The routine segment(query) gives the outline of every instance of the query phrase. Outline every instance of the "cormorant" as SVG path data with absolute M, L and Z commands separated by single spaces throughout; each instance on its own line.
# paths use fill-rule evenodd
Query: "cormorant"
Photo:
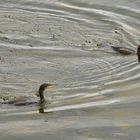
M 3 100 L 4 101 L 0 102 L 0 104 L 11 104 L 19 106 L 24 105 L 36 104 L 39 102 L 35 101 L 31 101 L 33 100 L 28 98 L 29 97 L 24 96 L 20 96 L 18 97 L 14 97 L 14 99 L 10 100 L 11 99 L 7 100 L 9 99 L 2 98 Z M 53 86 L 53 85 L 54 84 L 44 83 L 40 85 L 39 90 L 39 95 L 40 99 L 39 103 L 41 104 L 45 102 L 44 94 L 44 90 L 48 87 Z

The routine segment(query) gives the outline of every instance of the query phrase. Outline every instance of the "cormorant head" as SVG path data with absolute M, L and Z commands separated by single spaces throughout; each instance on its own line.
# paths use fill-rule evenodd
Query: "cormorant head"
M 44 83 L 40 85 L 39 91 L 42 90 L 44 91 L 47 87 L 52 86 L 53 86 L 53 84 L 45 83 Z

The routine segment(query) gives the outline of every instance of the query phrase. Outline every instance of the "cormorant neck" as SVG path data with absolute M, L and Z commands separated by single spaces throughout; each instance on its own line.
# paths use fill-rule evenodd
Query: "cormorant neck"
M 140 63 L 140 44 L 137 49 L 137 52 L 138 60 Z
M 45 102 L 44 94 L 44 90 L 42 89 L 39 90 L 40 101 L 41 103 Z

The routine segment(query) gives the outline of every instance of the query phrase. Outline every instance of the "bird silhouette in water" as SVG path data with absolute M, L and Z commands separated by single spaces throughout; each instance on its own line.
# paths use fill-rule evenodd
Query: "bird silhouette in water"
M 132 55 L 137 53 L 132 49 L 123 47 L 111 46 L 111 47 L 114 51 L 118 52 L 123 55 Z
M 122 47 L 111 46 L 111 48 L 117 52 L 118 52 L 123 55 L 132 55 L 137 54 L 138 60 L 139 63 L 140 61 L 140 45 L 138 45 L 137 50 L 137 52 L 132 49 L 128 48 Z
M 37 103 L 41 104 L 45 103 L 45 101 L 44 92 L 46 88 L 53 86 L 53 84 L 45 83 L 44 83 L 40 85 L 39 89 L 38 93 L 39 91 L 39 95 L 40 99 L 39 101 L 33 101 L 27 97 L 23 96 L 15 97 L 14 99 L 10 100 L 11 99 L 7 100 L 6 101 L 3 97 L 3 102 L 0 102 L 0 104 L 9 104 L 19 106 L 28 105 L 35 104 L 39 104 Z
M 115 51 L 123 55 L 129 55 L 136 54 L 136 51 L 132 49 L 125 47 L 115 46 L 108 44 L 103 44 L 101 43 L 96 45 L 100 48 L 111 48 Z

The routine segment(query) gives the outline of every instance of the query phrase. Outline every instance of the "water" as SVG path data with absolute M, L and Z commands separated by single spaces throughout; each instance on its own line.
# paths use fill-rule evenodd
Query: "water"
M 44 113 L 39 113 L 39 107 L 36 105 L 22 106 L 0 105 L 0 139 L 4 140 L 21 139 L 38 139 L 65 140 L 106 139 L 117 139 L 136 140 L 140 139 L 140 115 L 139 106 L 140 97 L 139 93 L 140 77 L 140 67 L 136 55 L 128 56 L 123 56 L 115 52 L 108 45 L 127 47 L 136 50 L 140 42 L 139 35 L 140 37 L 140 0 L 125 0 L 121 1 L 115 0 L 100 0 L 96 1 L 88 0 L 50 0 L 21 0 L 19 1 L 15 0 L 9 1 L 0 1 L 0 101 L 3 97 L 10 98 L 20 96 L 26 96 L 34 101 L 38 100 L 35 94 L 42 83 L 47 82 L 57 84 L 53 88 L 49 88 L 45 97 L 49 102 L 44 108 Z

